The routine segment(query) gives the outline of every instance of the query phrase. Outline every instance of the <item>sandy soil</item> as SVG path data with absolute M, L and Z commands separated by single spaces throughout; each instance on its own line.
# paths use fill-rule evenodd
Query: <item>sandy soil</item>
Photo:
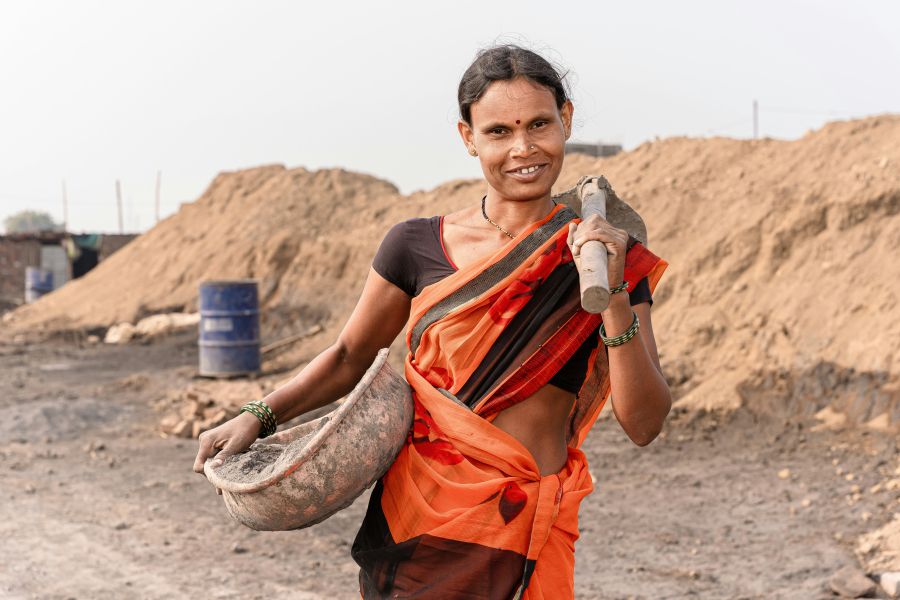
M 151 406 L 168 389 L 188 384 L 196 366 L 195 338 L 179 334 L 145 346 L 85 346 L 74 339 L 28 344 L 0 343 L 0 560 L 0 597 L 9 599 L 202 598 L 355 598 L 357 570 L 348 551 L 364 510 L 365 499 L 308 531 L 257 533 L 232 522 L 212 487 L 191 469 L 197 441 L 162 437 L 155 431 L 159 416 Z M 872 432 L 835 431 L 809 432 L 809 422 L 760 422 L 741 410 L 728 418 L 683 413 L 672 416 L 663 435 L 646 449 L 634 446 L 609 416 L 594 429 L 586 445 L 598 488 L 582 505 L 582 538 L 577 545 L 576 589 L 578 598 L 828 599 L 827 577 L 843 566 L 857 563 L 852 550 L 857 536 L 886 523 L 899 508 L 897 492 L 867 492 L 896 469 L 897 447 L 895 439 Z

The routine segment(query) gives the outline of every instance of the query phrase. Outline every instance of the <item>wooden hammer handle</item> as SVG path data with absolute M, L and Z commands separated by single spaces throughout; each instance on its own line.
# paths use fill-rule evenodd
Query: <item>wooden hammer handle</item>
M 601 241 L 591 240 L 581 245 L 579 275 L 582 308 L 590 313 L 599 313 L 607 308 L 610 296 L 608 278 L 608 254 L 605 246 Z M 596 214 L 606 219 L 606 192 L 593 180 L 585 183 L 583 188 L 582 209 L 582 219 L 586 221 L 589 216 Z

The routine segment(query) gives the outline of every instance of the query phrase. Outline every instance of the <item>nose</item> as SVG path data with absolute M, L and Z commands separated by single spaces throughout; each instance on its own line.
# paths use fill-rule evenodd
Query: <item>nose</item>
M 534 144 L 530 142 L 527 135 L 521 135 L 515 138 L 511 151 L 511 154 L 517 157 L 528 156 L 534 152 L 535 148 Z

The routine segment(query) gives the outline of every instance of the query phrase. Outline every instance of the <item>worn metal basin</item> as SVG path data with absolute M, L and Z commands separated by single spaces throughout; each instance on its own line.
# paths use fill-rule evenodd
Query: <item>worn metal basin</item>
M 211 483 L 221 490 L 228 511 L 236 520 L 255 530 L 285 530 L 303 528 L 322 521 L 351 503 L 386 472 L 404 444 L 413 419 L 413 403 L 410 386 L 387 364 L 388 348 L 380 350 L 374 362 L 350 394 L 334 411 L 320 418 L 277 433 L 254 443 L 247 452 L 231 457 L 214 470 L 209 459 L 203 471 Z

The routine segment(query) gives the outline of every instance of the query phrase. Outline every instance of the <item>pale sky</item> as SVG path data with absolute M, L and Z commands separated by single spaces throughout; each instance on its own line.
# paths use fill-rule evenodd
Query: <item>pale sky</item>
M 24 209 L 46 210 L 62 221 L 62 180 L 67 182 L 71 231 L 118 231 L 114 181 L 122 180 L 126 231 L 144 231 L 153 225 L 156 171 L 162 171 L 162 217 L 199 196 L 217 172 L 273 163 L 312 168 L 338 166 L 383 177 L 407 192 L 432 187 L 451 178 L 480 176 L 477 160 L 468 156 L 456 133 L 458 80 L 478 49 L 500 40 L 523 43 L 569 68 L 576 110 L 575 140 L 620 142 L 628 149 L 656 136 L 752 136 L 752 100 L 760 102 L 760 135 L 792 139 L 831 120 L 900 111 L 900 2 L 773 1 L 533 2 L 432 2 L 130 1 L 3 2 L 0 6 L 0 219 Z

